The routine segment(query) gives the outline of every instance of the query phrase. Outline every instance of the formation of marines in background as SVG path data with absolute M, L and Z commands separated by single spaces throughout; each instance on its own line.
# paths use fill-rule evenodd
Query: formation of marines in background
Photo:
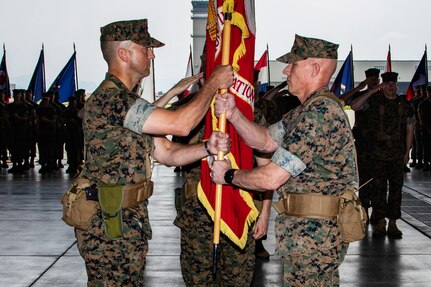
M 35 167 L 35 159 L 38 158 L 41 166 L 38 172 L 44 174 L 63 168 L 64 149 L 66 150 L 68 167 L 66 172 L 75 175 L 83 159 L 83 144 L 82 121 L 78 116 L 78 111 L 84 107 L 85 97 L 85 90 L 81 89 L 75 92 L 75 97 L 70 97 L 68 107 L 58 101 L 58 94 L 51 92 L 44 93 L 40 104 L 33 102 L 32 90 L 13 89 L 13 100 L 10 104 L 2 93 L 0 97 L 0 157 L 2 168 L 9 168 L 8 158 L 12 164 L 8 172 L 14 174 L 21 174 L 30 169 Z

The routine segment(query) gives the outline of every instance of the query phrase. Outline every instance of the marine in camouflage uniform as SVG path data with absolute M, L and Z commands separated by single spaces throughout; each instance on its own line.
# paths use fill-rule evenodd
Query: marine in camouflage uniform
M 80 135 L 82 132 L 82 120 L 78 116 L 79 111 L 76 107 L 76 97 L 68 97 L 68 106 L 63 113 L 65 142 L 65 149 L 67 153 L 67 162 L 69 166 L 65 172 L 74 175 L 76 174 L 78 167 L 82 161 L 81 157 L 80 159 L 81 143 Z
M 330 195 L 339 195 L 347 189 L 353 188 L 355 177 L 354 143 L 350 131 L 349 123 L 338 101 L 326 88 L 335 69 L 338 45 L 323 40 L 296 36 L 291 52 L 277 59 L 288 64 L 283 72 L 287 75 L 289 92 L 298 97 L 302 104 L 290 112 L 283 116 L 282 120 L 272 125 L 267 129 L 247 121 L 235 107 L 231 96 L 219 97 L 216 102 L 217 115 L 226 110 L 226 116 L 248 145 L 265 152 L 275 152 L 268 165 L 250 170 L 231 170 L 228 161 L 217 161 L 213 164 L 212 179 L 217 183 L 231 183 L 240 187 L 262 191 L 276 189 L 282 199 L 288 194 L 314 194 L 320 198 Z M 339 225 L 335 219 L 319 219 L 311 215 L 300 217 L 289 215 L 285 211 L 276 217 L 276 226 L 277 252 L 282 258 L 283 266 L 284 286 L 339 286 L 338 269 L 345 256 L 348 246 L 342 239 Z M 304 73 L 310 73 L 309 67 L 320 67 L 313 71 L 315 77 L 305 77 Z M 333 212 L 339 212 L 334 205 Z
M 55 162 L 55 151 L 56 149 L 54 140 L 56 136 L 56 131 L 57 115 L 56 111 L 50 104 L 50 96 L 44 93 L 40 104 L 36 112 L 37 133 L 38 137 L 37 139 L 39 155 L 39 163 L 41 166 L 39 173 L 43 174 L 52 172 Z
M 297 175 L 293 174 L 289 181 L 279 188 L 278 192 L 281 198 L 286 197 L 286 193 L 316 193 L 326 195 L 339 195 L 353 183 L 355 170 L 353 148 L 353 141 L 349 136 L 349 124 L 341 109 L 334 100 L 322 99 L 305 108 L 307 102 L 284 117 L 282 121 L 270 127 L 271 135 L 280 141 L 279 145 L 301 159 L 306 168 Z M 276 217 L 276 226 L 277 252 L 283 259 L 285 281 L 285 286 L 335 286 L 339 285 L 338 268 L 344 259 L 348 245 L 343 243 L 337 220 L 307 219 L 281 214 Z M 314 92 L 307 101 L 311 101 L 315 97 L 329 92 L 324 89 Z M 286 158 L 282 156 L 278 158 L 278 164 L 282 165 Z M 314 130 L 313 136 L 305 136 Z
M 94 92 L 86 103 L 84 120 L 83 124 L 85 140 L 88 145 L 88 151 L 89 157 L 85 163 L 82 173 L 82 177 L 89 179 L 91 183 L 99 186 L 105 184 L 119 184 L 138 183 L 151 178 L 151 173 L 146 168 L 149 158 L 144 155 L 152 151 L 154 143 L 149 135 L 139 134 L 123 127 L 127 113 L 136 101 L 138 96 L 128 91 L 122 82 L 112 75 L 108 74 L 105 79 L 108 86 L 104 83 Z M 122 218 L 123 222 L 123 239 L 117 240 L 111 240 L 104 235 L 103 222 L 100 214 L 94 218 L 88 231 L 76 230 L 79 251 L 86 263 L 89 286 L 116 286 L 120 281 L 122 286 L 132 286 L 138 282 L 143 282 L 143 272 L 145 265 L 145 259 L 148 249 L 148 241 L 152 236 L 147 210 L 148 200 L 144 200 L 134 207 L 123 210 Z M 144 121 L 156 107 L 147 102 L 142 107 Z
M 176 111 L 161 109 L 139 97 L 133 90 L 141 79 L 149 75 L 150 67 L 150 60 L 154 58 L 153 47 L 159 47 L 163 44 L 149 35 L 146 19 L 115 22 L 101 28 L 101 44 L 104 57 L 108 64 L 108 72 L 104 80 L 86 102 L 83 123 L 84 134 L 87 151 L 87 157 L 80 177 L 87 179 L 94 188 L 106 185 L 115 185 L 121 187 L 147 182 L 151 179 L 150 154 L 160 163 L 168 165 L 185 165 L 205 157 L 209 151 L 216 155 L 217 150 L 228 151 L 229 137 L 216 132 L 212 134 L 207 144 L 202 143 L 185 146 L 172 142 L 161 136 L 153 138 L 152 134 L 168 134 L 181 135 L 188 134 L 200 121 L 204 116 L 214 93 L 219 89 L 232 86 L 233 70 L 230 66 L 218 67 L 194 101 Z M 111 239 L 106 235 L 107 231 L 101 211 L 92 218 L 90 227 L 86 230 L 75 229 L 78 249 L 85 261 L 88 279 L 88 286 L 142 286 L 144 282 L 144 272 L 148 243 L 152 236 L 148 215 L 148 199 L 140 200 L 134 199 L 132 207 L 122 207 L 120 225 L 122 235 L 117 239 Z
M 369 115 L 370 126 L 374 128 L 368 134 L 372 147 L 371 157 L 373 160 L 372 172 L 373 176 L 373 191 L 371 199 L 373 211 L 373 216 L 378 223 L 373 233 L 374 236 L 383 236 L 387 233 L 390 237 L 401 238 L 403 233 L 396 227 L 395 221 L 401 218 L 401 209 L 403 178 L 403 168 L 409 158 L 409 152 L 413 141 L 414 119 L 414 114 L 410 104 L 404 98 L 397 95 L 397 80 L 398 74 L 394 72 L 387 72 L 381 75 L 384 82 L 373 89 L 372 92 L 365 94 L 352 103 L 352 108 L 356 110 L 365 110 Z M 385 218 L 389 218 L 389 224 L 387 232 L 385 227 L 386 223 Z
M 179 211 L 174 223 L 181 229 L 181 250 L 180 259 L 182 275 L 185 285 L 192 287 L 203 286 L 214 287 L 219 286 L 246 287 L 250 286 L 253 276 L 255 263 L 254 254 L 255 242 L 252 236 L 252 227 L 250 230 L 245 247 L 242 250 L 223 234 L 220 234 L 220 259 L 217 268 L 217 277 L 213 278 L 212 270 L 213 266 L 212 256 L 213 250 L 213 239 L 214 225 L 213 221 L 202 204 L 199 200 L 197 194 L 197 185 L 200 180 L 200 161 L 184 167 L 186 180 L 181 191 L 181 200 Z M 202 141 L 204 133 L 204 121 L 187 137 L 189 143 L 194 143 Z
M 413 140 L 413 144 L 411 153 L 412 157 L 412 162 L 409 167 L 414 167 L 418 169 L 423 169 L 423 156 L 424 152 L 423 147 L 422 131 L 420 123 L 419 114 L 418 112 L 419 106 L 426 97 L 426 90 L 422 87 L 426 85 L 419 85 L 415 87 L 415 96 L 410 101 L 411 105 L 412 105 L 415 117 L 414 136 Z
M 9 134 L 7 137 L 9 139 L 8 148 L 11 154 L 11 160 L 13 164 L 12 168 L 8 170 L 9 173 L 18 174 L 24 172 L 24 167 L 23 165 L 26 152 L 28 132 L 28 110 L 26 105 L 23 100 L 22 90 L 18 89 L 14 89 L 13 92 L 14 98 L 14 102 L 10 103 L 6 106 L 6 110 L 8 115 L 8 120 L 10 125 Z
M 214 226 L 213 221 L 200 201 L 197 196 L 196 184 L 199 182 L 200 168 L 198 166 L 186 175 L 186 188 L 193 188 L 193 195 L 185 201 L 183 206 L 174 223 L 181 229 L 181 252 L 180 259 L 182 275 L 186 286 L 219 286 L 246 287 L 250 286 L 253 277 L 255 261 L 255 257 L 254 253 L 255 243 L 252 234 L 252 227 L 250 229 L 245 248 L 241 249 L 223 234 L 220 235 L 220 240 L 219 244 L 220 252 L 217 270 L 217 276 L 214 280 L 212 272 L 213 264 L 212 258 L 213 248 L 213 238 Z

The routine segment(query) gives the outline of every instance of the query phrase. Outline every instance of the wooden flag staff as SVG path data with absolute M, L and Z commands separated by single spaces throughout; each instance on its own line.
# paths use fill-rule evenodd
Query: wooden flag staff
M 223 4 L 224 22 L 223 30 L 222 47 L 222 60 L 221 64 L 226 65 L 230 64 L 230 50 L 231 22 L 234 9 L 234 0 L 225 0 Z M 213 276 L 215 277 L 217 273 L 217 267 L 219 251 L 220 231 L 221 212 L 222 196 L 222 189 L 223 185 L 217 183 L 216 188 L 216 194 L 214 216 L 214 228 L 213 243 L 214 247 L 213 252 Z M 226 114 L 224 113 L 219 116 L 219 131 L 225 134 L 226 130 Z M 217 156 L 217 160 L 224 160 L 224 151 L 218 151 Z M 227 89 L 220 90 L 220 94 L 226 93 Z

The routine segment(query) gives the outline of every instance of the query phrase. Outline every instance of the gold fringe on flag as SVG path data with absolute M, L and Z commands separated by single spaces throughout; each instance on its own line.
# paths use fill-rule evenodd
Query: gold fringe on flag
M 235 12 L 234 12 L 232 16 L 232 20 L 231 24 L 237 27 L 242 30 L 241 42 L 240 46 L 237 48 L 234 54 L 232 64 L 233 68 L 238 72 L 239 68 L 238 62 L 240 58 L 244 56 L 246 52 L 246 48 L 245 44 L 244 39 L 249 37 L 249 31 L 246 24 L 244 17 L 241 13 Z
M 212 41 L 215 41 L 217 37 L 217 12 L 215 8 L 214 0 L 209 0 L 208 7 L 209 7 L 208 12 L 208 17 L 206 30 L 207 28 L 208 32 L 208 33 Z

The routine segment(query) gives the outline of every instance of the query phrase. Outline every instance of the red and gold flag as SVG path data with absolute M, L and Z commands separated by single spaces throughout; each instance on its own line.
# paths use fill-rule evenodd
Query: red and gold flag
M 390 46 L 389 44 L 389 48 L 387 56 L 386 68 L 385 72 L 392 72 L 391 57 L 391 53 Z
M 253 86 L 254 68 L 255 29 L 254 12 L 254 0 L 230 0 L 234 5 L 234 11 L 231 22 L 230 55 L 230 62 L 235 70 L 234 85 L 229 89 L 230 93 L 235 95 L 237 106 L 248 119 L 253 120 L 253 108 L 255 91 Z M 258 212 L 253 203 L 253 197 L 251 193 L 231 186 L 223 185 L 220 230 L 238 246 L 244 248 L 246 243 L 249 227 L 257 218 Z M 206 39 L 206 76 L 210 76 L 215 67 L 221 63 L 222 53 L 222 35 L 224 23 L 223 6 L 224 0 L 209 0 L 208 19 Z M 252 149 L 243 142 L 229 122 L 227 122 L 226 131 L 230 136 L 232 142 L 231 151 L 227 156 L 234 168 L 251 169 L 253 165 Z M 210 171 L 207 160 L 203 160 L 201 166 L 201 179 L 198 189 L 198 197 L 214 221 L 216 185 L 210 180 Z M 213 105 L 206 116 L 205 135 L 206 140 L 211 134 L 212 130 L 218 130 L 218 121 L 213 112 Z

